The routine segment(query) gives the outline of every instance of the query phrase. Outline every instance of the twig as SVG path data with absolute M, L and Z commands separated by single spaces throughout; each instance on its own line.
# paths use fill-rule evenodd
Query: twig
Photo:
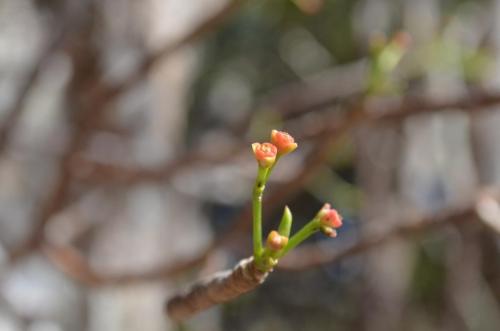
M 163 280 L 170 279 L 181 274 L 186 270 L 190 270 L 202 264 L 208 256 L 208 254 L 201 254 L 195 259 L 183 260 L 165 265 L 161 265 L 156 268 L 137 273 L 112 275 L 114 274 L 104 274 L 96 270 L 92 267 L 87 258 L 74 248 L 66 245 L 64 246 L 46 242 L 42 247 L 42 251 L 52 264 L 53 264 L 61 271 L 73 279 L 87 286 L 95 287 L 106 286 L 118 286 L 158 280 Z
M 264 282 L 269 273 L 260 271 L 256 268 L 252 258 L 248 258 L 240 261 L 234 269 L 225 271 L 215 274 L 211 277 L 195 284 L 189 289 L 185 293 L 177 295 L 168 300 L 166 306 L 166 310 L 171 319 L 177 321 L 182 321 L 197 313 L 207 309 L 217 304 L 220 304 L 234 299 L 254 289 Z
M 40 74 L 42 73 L 53 54 L 61 47 L 68 33 L 68 27 L 67 25 L 69 17 L 63 18 L 63 23 L 58 24 L 51 34 L 51 39 L 36 60 L 32 68 L 24 79 L 24 81 L 13 103 L 5 112 L 7 114 L 0 127 L 0 154 L 4 151 L 12 131 L 15 127 L 24 109 L 24 105 L 28 98 L 30 92 L 34 86 Z
M 246 0 L 228 0 L 226 4 L 215 13 L 204 20 L 178 39 L 165 45 L 158 50 L 146 56 L 138 66 L 135 71 L 124 80 L 115 86 L 109 88 L 106 94 L 106 103 L 115 99 L 137 83 L 158 63 L 170 56 L 184 47 L 197 41 L 209 33 L 215 30 L 223 22 L 240 8 Z M 91 94 L 99 95 L 102 85 L 98 84 L 95 89 Z
M 315 132 L 295 135 L 302 141 L 340 135 L 350 128 L 366 122 L 387 121 L 401 120 L 414 115 L 453 110 L 472 112 L 478 110 L 495 110 L 489 107 L 500 103 L 500 93 L 476 90 L 457 97 L 444 100 L 431 98 L 423 96 L 412 96 L 401 98 L 388 97 L 384 98 L 371 98 L 362 103 L 358 102 L 348 108 L 359 107 L 354 120 L 352 114 L 342 117 L 336 113 L 332 115 L 325 114 L 322 122 L 326 125 Z M 74 171 L 77 180 L 112 184 L 131 185 L 139 183 L 168 180 L 182 169 L 194 163 L 220 163 L 228 160 L 239 151 L 249 144 L 243 142 L 233 148 L 214 157 L 209 154 L 197 150 L 185 153 L 176 158 L 176 160 L 151 169 L 128 167 L 115 164 L 105 164 L 84 159 L 80 159 L 79 163 L 85 170 L 84 172 Z M 333 93 L 332 98 L 328 99 L 322 94 L 317 101 L 304 97 L 308 102 L 301 105 L 305 107 L 301 111 L 296 104 L 290 111 L 294 118 L 305 113 L 312 107 L 316 109 L 321 109 L 339 101 L 338 94 Z M 276 99 L 277 104 L 284 115 L 290 112 L 280 99 Z M 293 86 L 290 90 L 294 91 L 298 87 Z M 269 107 L 273 108 L 273 102 Z
M 179 171 L 184 170 L 191 165 L 195 164 L 206 163 L 216 164 L 225 162 L 234 157 L 242 150 L 241 145 L 238 145 L 215 155 L 197 150 L 186 152 L 173 160 L 155 168 L 149 169 L 122 166 L 117 164 L 109 164 L 98 162 L 83 158 L 74 161 L 79 166 L 73 170 L 73 177 L 78 180 L 84 182 L 89 183 L 131 185 L 139 183 L 165 181 L 176 175 Z M 79 169 L 85 169 L 81 172 Z

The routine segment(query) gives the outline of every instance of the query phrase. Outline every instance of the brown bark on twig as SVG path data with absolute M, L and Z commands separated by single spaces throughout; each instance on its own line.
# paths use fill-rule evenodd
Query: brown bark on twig
M 215 305 L 229 301 L 238 297 L 254 289 L 264 282 L 268 274 L 267 272 L 263 272 L 258 270 L 253 262 L 253 258 L 248 258 L 240 261 L 234 269 L 225 271 L 215 274 L 211 277 L 195 284 L 184 293 L 173 297 L 166 303 L 166 309 L 169 316 L 176 321 L 182 321 L 194 315 Z

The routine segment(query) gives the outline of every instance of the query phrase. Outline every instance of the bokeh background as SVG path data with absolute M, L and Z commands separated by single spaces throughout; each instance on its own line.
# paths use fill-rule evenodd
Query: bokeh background
M 140 0 L 0 0 L 0 331 L 273 330 L 500 330 L 500 213 L 495 187 L 500 181 L 500 77 L 500 1 L 428 0 Z M 249 200 L 256 169 L 249 143 L 267 140 L 271 129 L 284 129 L 296 137 L 300 149 L 280 161 L 265 192 L 265 232 L 277 226 L 283 206 L 289 205 L 294 215 L 294 230 L 309 220 L 325 202 L 331 202 L 346 219 L 336 239 L 330 239 L 318 234 L 282 262 L 263 286 L 237 300 L 204 313 L 181 325 L 173 325 L 164 312 L 165 299 L 198 278 L 231 266 L 251 253 Z

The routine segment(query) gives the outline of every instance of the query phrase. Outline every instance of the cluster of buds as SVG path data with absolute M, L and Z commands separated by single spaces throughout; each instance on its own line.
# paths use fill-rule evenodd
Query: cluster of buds
M 342 218 L 336 210 L 331 208 L 330 204 L 326 203 L 318 213 L 317 218 L 319 219 L 321 231 L 326 235 L 330 237 L 336 237 L 337 235 L 336 229 L 342 226 Z
M 316 232 L 321 231 L 330 237 L 336 237 L 337 233 L 336 231 L 342 224 L 342 219 L 336 210 L 331 208 L 330 204 L 325 204 L 315 217 L 292 236 L 290 235 L 292 224 L 292 214 L 288 207 L 285 207 L 278 231 L 273 230 L 268 235 L 265 244 L 262 243 L 262 196 L 265 186 L 270 174 L 279 158 L 294 151 L 298 146 L 293 137 L 287 133 L 282 131 L 272 130 L 270 140 L 270 142 L 258 143 L 252 144 L 252 149 L 259 166 L 258 173 L 254 188 L 253 203 L 252 207 L 253 217 L 253 233 L 254 257 L 257 268 L 263 271 L 270 271 L 277 264 L 279 259 L 292 249 Z
M 252 149 L 255 157 L 260 167 L 264 168 L 268 168 L 274 165 L 278 157 L 282 156 L 291 152 L 296 149 L 298 145 L 295 142 L 293 137 L 287 133 L 275 130 L 272 130 L 271 137 L 271 142 L 257 143 L 252 144 Z

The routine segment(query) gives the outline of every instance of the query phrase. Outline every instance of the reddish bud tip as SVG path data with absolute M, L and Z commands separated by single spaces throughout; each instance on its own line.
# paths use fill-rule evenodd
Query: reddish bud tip
M 324 227 L 338 228 L 342 226 L 342 218 L 338 212 L 334 209 L 331 208 L 330 204 L 326 203 L 319 212 L 318 215 L 321 225 L 326 226 Z
M 277 148 L 279 156 L 280 155 L 284 155 L 289 153 L 295 150 L 298 146 L 295 142 L 293 137 L 287 133 L 282 131 L 272 130 L 271 135 L 271 141 Z
M 267 168 L 274 164 L 276 159 L 277 151 L 277 147 L 270 143 L 252 143 L 252 149 L 254 153 L 255 157 L 257 161 L 261 167 Z

